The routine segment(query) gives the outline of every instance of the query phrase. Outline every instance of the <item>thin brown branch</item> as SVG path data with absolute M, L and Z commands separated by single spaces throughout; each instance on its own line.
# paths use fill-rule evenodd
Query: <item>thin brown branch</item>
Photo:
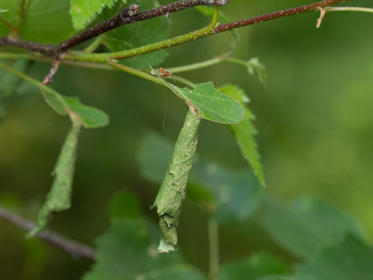
M 76 241 L 72 240 L 52 231 L 48 230 L 45 230 L 35 235 L 40 239 L 53 246 L 65 252 L 70 254 L 75 257 L 82 257 L 87 259 L 91 261 L 95 261 L 96 257 L 95 249 L 91 247 Z M 34 223 L 26 219 L 7 210 L 0 206 L 0 219 L 17 226 L 27 231 L 30 231 L 36 227 Z
M 52 66 L 48 74 L 44 79 L 42 83 L 44 85 L 46 85 L 52 82 L 53 78 L 57 72 L 59 68 L 62 59 L 63 61 L 63 54 L 58 58 L 53 60 L 52 62 Z
M 44 44 L 22 40 L 18 38 L 13 38 L 11 36 L 0 38 L 0 46 L 13 46 L 41 53 L 50 56 L 56 56 L 80 44 L 106 32 L 124 25 L 133 23 L 161 16 L 167 14 L 174 13 L 182 10 L 204 5 L 224 5 L 231 0 L 181 0 L 179 1 L 140 12 L 137 11 L 141 8 L 137 5 L 129 5 L 115 16 L 112 18 L 102 23 L 96 25 L 80 33 L 65 41 L 58 44 Z
M 241 20 L 225 24 L 220 25 L 214 29 L 214 33 L 219 33 L 238 28 L 259 23 L 276 19 L 284 17 L 296 15 L 313 11 L 317 11 L 319 8 L 323 8 L 340 3 L 345 2 L 351 0 L 325 0 L 301 6 L 284 10 L 282 10 L 263 15 L 251 18 Z

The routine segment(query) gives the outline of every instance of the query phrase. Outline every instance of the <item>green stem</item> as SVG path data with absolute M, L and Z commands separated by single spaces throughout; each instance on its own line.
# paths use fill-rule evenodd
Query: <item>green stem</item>
M 132 68 L 112 61 L 109 61 L 108 64 L 109 65 L 118 70 L 129 73 L 131 74 L 145 79 L 163 86 L 165 86 L 165 85 L 161 80 L 156 77 L 137 69 Z
M 177 228 L 181 211 L 182 203 L 186 195 L 186 188 L 190 171 L 192 167 L 193 159 L 197 147 L 198 139 L 198 130 L 200 122 L 200 118 L 194 113 L 192 109 L 189 109 L 185 118 L 184 124 L 178 136 L 167 172 L 166 173 L 154 203 L 154 206 L 157 207 L 157 212 L 159 216 L 159 224 L 161 232 L 161 240 L 158 248 L 159 252 L 169 252 L 176 249 L 177 241 Z
M 66 54 L 65 59 L 70 60 L 76 61 L 99 62 L 106 62 L 111 59 L 121 59 L 128 58 L 140 55 L 159 50 L 167 48 L 204 37 L 210 35 L 214 33 L 214 28 L 218 20 L 218 7 L 215 7 L 213 17 L 211 22 L 208 26 L 198 30 L 183 35 L 168 39 L 155 43 L 128 50 L 116 52 L 92 54 L 84 52 L 70 52 Z
M 211 215 L 209 218 L 208 223 L 208 231 L 209 253 L 209 280 L 216 280 L 218 276 L 219 266 L 219 241 L 218 228 L 218 224 L 215 218 Z
M 373 8 L 359 7 L 330 7 L 326 9 L 324 9 L 328 12 L 358 12 L 373 13 Z
M 41 90 L 44 95 L 44 91 L 53 95 L 56 99 L 63 104 L 65 104 L 65 101 L 58 92 L 51 88 L 42 84 L 42 83 L 35 79 L 27 75 L 12 68 L 5 64 L 0 62 L 0 68 L 1 68 L 24 80 L 25 80 L 32 84 L 36 86 Z
M 212 66 L 220 63 L 225 60 L 226 60 L 226 58 L 223 54 L 223 56 L 219 56 L 211 59 L 196 63 L 192 64 L 175 67 L 168 68 L 166 69 L 172 73 L 179 73 L 191 71 L 200 69 Z
M 19 11 L 16 22 L 15 27 L 16 28 L 13 28 L 11 33 L 10 34 L 11 37 L 18 37 L 19 35 L 20 29 L 24 19 L 29 1 L 27 0 L 21 0 L 20 4 Z
M 87 53 L 91 53 L 95 51 L 100 46 L 103 41 L 105 37 L 105 34 L 102 34 L 100 35 L 94 39 L 94 40 L 84 51 Z
M 180 76 L 172 75 L 172 79 L 185 85 L 193 89 L 194 88 L 196 87 L 196 84 L 189 80 Z
M 12 23 L 2 16 L 0 14 L 0 22 L 1 22 L 6 25 L 9 29 L 13 31 L 14 30 L 16 29 L 16 26 L 12 24 Z

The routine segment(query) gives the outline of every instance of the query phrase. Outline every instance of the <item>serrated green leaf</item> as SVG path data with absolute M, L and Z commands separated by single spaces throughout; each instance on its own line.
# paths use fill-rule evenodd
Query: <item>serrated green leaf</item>
M 231 85 L 226 85 L 219 88 L 222 92 L 235 99 L 239 101 L 245 109 L 245 115 L 243 121 L 237 124 L 234 124 L 230 126 L 232 132 L 240 148 L 241 152 L 243 156 L 248 162 L 253 169 L 254 173 L 262 185 L 265 186 L 265 180 L 264 176 L 263 167 L 260 160 L 260 156 L 257 149 L 257 144 L 255 138 L 257 132 L 252 122 L 255 118 L 254 116 L 248 107 L 243 104 L 248 102 L 249 100 L 241 89 L 235 86 Z
M 198 160 L 194 164 L 190 176 L 188 188 L 188 197 L 198 201 L 211 203 L 212 201 L 216 206 L 216 218 L 220 223 L 224 223 L 244 220 L 254 213 L 260 205 L 262 200 L 262 194 L 260 186 L 252 175 L 244 171 L 234 171 L 223 168 L 198 156 Z M 153 133 L 150 133 L 145 136 L 140 144 L 138 156 L 138 160 L 141 172 L 144 177 L 155 183 L 160 183 L 167 169 L 168 161 L 172 152 L 172 144 L 163 138 Z
M 94 17 L 101 13 L 105 7 L 111 8 L 118 0 L 71 0 L 70 14 L 75 29 L 79 30 L 83 28 L 94 19 Z M 122 0 L 124 4 L 128 1 Z
M 332 246 L 340 242 L 349 234 L 362 238 L 362 234 L 360 229 L 356 222 L 337 210 L 327 203 L 313 197 L 303 197 L 298 199 L 286 206 L 282 206 L 277 203 L 269 201 L 266 203 L 259 219 L 260 224 L 266 229 L 274 240 L 281 246 L 298 257 L 311 258 L 324 248 Z
M 373 271 L 373 248 L 369 246 L 354 236 L 348 236 L 344 241 L 332 247 L 325 249 L 312 259 L 303 264 L 298 265 L 295 269 L 295 276 L 289 279 L 292 280 L 329 280 L 333 279 L 344 280 L 355 280 L 372 279 Z
M 166 39 L 170 30 L 170 21 L 165 17 L 157 17 L 152 19 L 135 23 L 118 28 L 109 32 L 105 35 L 103 43 L 107 46 L 110 51 L 120 51 L 146 45 Z M 166 58 L 168 54 L 165 50 L 154 52 L 121 61 L 125 64 L 131 67 L 143 69 L 148 69 L 150 65 L 156 66 L 162 63 Z M 144 10 L 152 8 L 158 5 L 157 1 L 151 0 L 129 0 L 127 4 L 136 4 L 140 5 L 141 9 Z
M 240 103 L 228 96 L 222 93 L 215 88 L 212 82 L 205 83 L 199 84 L 192 90 L 186 88 L 180 89 L 180 92 L 184 98 L 194 106 L 198 111 L 201 117 L 208 120 L 220 123 L 227 124 L 239 123 L 243 118 L 245 113 L 243 108 Z
M 37 222 L 37 228 L 33 229 L 28 235 L 31 237 L 44 229 L 51 217 L 52 213 L 68 209 L 70 208 L 70 204 L 71 198 L 73 177 L 74 173 L 80 127 L 80 120 L 74 120 L 71 128 L 66 138 L 62 148 L 53 173 L 55 177 L 50 192 L 48 193 L 46 201 L 39 212 Z
M 285 274 L 289 272 L 289 268 L 279 259 L 268 254 L 260 253 L 261 254 L 256 254 L 247 259 L 240 261 L 228 264 L 222 266 L 219 271 L 218 280 L 239 280 L 243 279 L 248 280 L 255 280 L 262 279 L 263 276 Z

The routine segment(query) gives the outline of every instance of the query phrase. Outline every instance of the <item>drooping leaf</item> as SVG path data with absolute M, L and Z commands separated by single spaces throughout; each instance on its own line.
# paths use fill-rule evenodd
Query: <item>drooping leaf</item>
M 363 241 L 355 236 L 349 235 L 342 242 L 322 251 L 316 256 L 303 264 L 298 265 L 295 270 L 295 275 L 289 280 L 325 280 L 336 279 L 340 280 L 365 279 L 371 279 L 373 274 L 373 248 L 364 243 Z
M 42 90 L 43 96 L 49 106 L 53 109 L 58 113 L 62 115 L 66 115 L 66 109 L 74 113 L 79 116 L 85 128 L 96 128 L 104 126 L 109 123 L 109 118 L 106 113 L 98 109 L 93 107 L 87 106 L 81 103 L 77 97 L 70 97 L 61 95 L 52 89 L 48 87 L 44 87 Z
M 263 186 L 265 185 L 265 181 L 262 163 L 261 162 L 259 153 L 257 149 L 257 144 L 255 138 L 257 131 L 252 123 L 255 117 L 250 110 L 244 103 L 248 103 L 249 100 L 241 89 L 235 86 L 231 85 L 226 85 L 219 88 L 219 90 L 240 102 L 245 109 L 245 115 L 243 121 L 237 124 L 234 124 L 230 126 L 232 132 L 240 148 L 241 152 L 243 156 L 249 163 L 258 179 Z
M 70 14 L 75 29 L 79 30 L 83 28 L 94 19 L 94 17 L 101 13 L 105 7 L 111 8 L 118 0 L 71 0 Z M 125 3 L 128 2 L 125 0 L 121 0 Z
M 234 171 L 223 168 L 198 156 L 191 173 L 188 188 L 188 197 L 198 201 L 216 204 L 216 218 L 220 223 L 224 223 L 236 221 L 241 221 L 247 218 L 255 212 L 261 204 L 262 198 L 261 188 L 255 179 L 250 173 L 243 171 Z M 141 172 L 144 177 L 155 183 L 160 183 L 163 175 L 167 170 L 167 164 L 172 152 L 172 144 L 168 141 L 161 137 L 152 133 L 148 133 L 144 138 L 139 147 L 138 160 Z
M 72 189 L 72 185 L 74 173 L 78 142 L 78 138 L 81 124 L 79 119 L 74 120 L 71 128 L 66 138 L 62 148 L 53 173 L 55 177 L 50 192 L 48 193 L 46 201 L 39 212 L 37 223 L 37 227 L 29 233 L 29 237 L 33 236 L 43 229 L 44 229 L 51 217 L 52 213 L 68 209 L 70 205 Z
M 167 279 L 184 280 L 182 279 L 199 280 L 204 279 L 201 273 L 184 263 L 179 253 L 159 255 L 156 251 L 152 236 L 157 227 L 144 220 L 140 212 L 129 208 L 127 204 L 117 203 L 120 201 L 132 201 L 131 204 L 139 205 L 139 201 L 127 191 L 121 193 L 114 198 L 110 208 L 115 210 L 113 214 L 110 228 L 97 240 L 98 250 L 97 261 L 89 272 L 85 275 L 84 280 L 116 280 L 121 279 L 125 280 L 148 279 L 156 280 Z M 159 232 L 156 232 L 157 240 Z
M 198 130 L 200 122 L 200 119 L 193 111 L 189 110 L 186 115 L 183 126 L 178 136 L 169 165 L 168 169 L 165 175 L 155 200 L 153 206 L 157 208 L 157 213 L 159 217 L 159 224 L 161 231 L 161 241 L 158 250 L 163 253 L 167 253 L 176 249 L 177 241 L 177 228 L 181 211 L 182 203 L 185 197 L 189 174 L 192 167 L 195 152 L 197 147 L 198 139 Z
M 285 249 L 297 256 L 304 258 L 311 258 L 324 248 L 332 246 L 340 242 L 349 234 L 362 238 L 362 234 L 360 228 L 353 220 L 325 202 L 313 197 L 303 197 L 298 199 L 286 206 L 279 205 L 272 201 L 268 201 L 263 208 L 259 221 L 262 226 L 267 230 L 273 239 Z
M 134 48 L 157 42 L 166 39 L 170 30 L 170 21 L 165 17 L 157 17 L 152 19 L 135 23 L 118 28 L 107 33 L 104 38 L 104 43 L 110 51 L 120 51 Z M 158 51 L 128 59 L 123 60 L 122 62 L 127 65 L 136 68 L 144 69 L 149 69 L 149 65 L 156 66 L 162 63 L 167 58 L 167 52 L 163 50 Z M 140 5 L 141 9 L 144 10 L 152 8 L 158 5 L 158 2 L 154 0 L 128 0 L 128 4 L 136 4 Z
M 239 280 L 243 279 L 248 280 L 257 280 L 262 279 L 263 276 L 280 275 L 285 274 L 289 272 L 289 268 L 279 259 L 270 255 L 262 253 L 254 255 L 247 259 L 232 263 L 223 265 L 220 269 L 219 272 L 218 280 Z

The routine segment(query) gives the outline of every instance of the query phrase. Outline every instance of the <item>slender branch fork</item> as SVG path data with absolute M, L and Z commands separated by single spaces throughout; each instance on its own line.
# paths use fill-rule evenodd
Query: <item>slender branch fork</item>
M 95 249 L 91 247 L 78 242 L 67 238 L 50 230 L 46 230 L 41 232 L 36 235 L 38 238 L 55 247 L 67 253 L 76 257 L 82 257 L 95 262 L 96 256 Z M 19 216 L 7 210 L 0 206 L 0 219 L 17 226 L 27 231 L 33 230 L 36 226 L 34 223 Z
M 108 31 L 124 25 L 133 23 L 153 18 L 191 8 L 198 6 L 206 5 L 210 6 L 214 5 L 221 6 L 227 4 L 231 0 L 181 0 L 170 4 L 139 12 L 139 5 L 130 5 L 123 10 L 117 15 L 109 20 L 94 26 L 65 41 L 58 44 L 44 44 L 23 40 L 17 37 L 8 36 L 0 38 L 0 46 L 14 46 L 43 54 L 48 56 L 52 56 L 56 57 L 70 49 L 82 43 Z M 219 25 L 212 29 L 210 33 L 204 35 L 204 37 L 210 35 L 250 25 L 283 17 L 290 16 L 317 10 L 323 8 L 336 4 L 348 1 L 350 0 L 325 0 L 293 8 L 278 11 L 256 17 L 241 20 Z

